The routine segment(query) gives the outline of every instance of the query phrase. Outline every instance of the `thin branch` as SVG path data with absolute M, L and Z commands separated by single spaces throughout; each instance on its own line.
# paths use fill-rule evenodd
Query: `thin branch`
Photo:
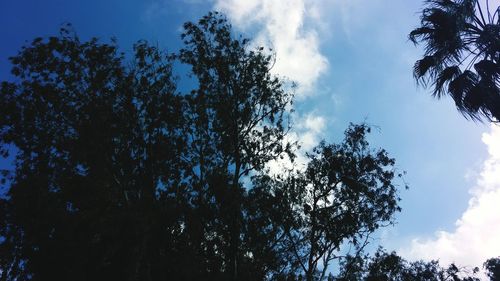
M 295 255 L 300 265 L 304 271 L 305 272 L 307 272 L 307 270 L 305 266 L 302 261 L 302 258 L 298 252 L 296 245 L 292 236 L 288 229 L 286 232 L 288 237 L 289 237 L 291 244 L 292 244 L 293 252 Z

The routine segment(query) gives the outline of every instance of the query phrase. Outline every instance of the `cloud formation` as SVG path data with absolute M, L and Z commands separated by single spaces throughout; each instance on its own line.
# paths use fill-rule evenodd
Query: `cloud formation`
M 227 15 L 234 27 L 253 34 L 253 41 L 256 46 L 265 46 L 272 49 L 276 56 L 276 60 L 272 69 L 272 73 L 297 83 L 296 96 L 300 99 L 313 94 L 316 88 L 316 84 L 320 77 L 328 69 L 328 60 L 320 51 L 320 43 L 318 31 L 321 22 L 316 1 L 310 0 L 285 0 L 281 1 L 267 0 L 215 0 L 214 9 L 221 11 Z M 325 117 L 310 112 L 297 116 L 294 130 L 288 135 L 287 140 L 293 142 L 297 141 L 301 147 L 294 162 L 287 158 L 280 160 L 274 161 L 268 165 L 272 174 L 277 174 L 286 169 L 296 168 L 303 169 L 308 161 L 304 153 L 312 149 L 323 135 L 323 131 L 326 125 Z
M 438 231 L 434 238 L 426 239 L 419 238 L 412 240 L 410 248 L 402 251 L 404 255 L 412 259 L 439 259 L 443 265 L 454 263 L 464 266 L 481 266 L 486 259 L 500 255 L 500 214 L 498 206 L 500 199 L 500 127 L 492 125 L 490 133 L 483 134 L 482 139 L 488 149 L 489 157 L 483 164 L 482 169 L 476 180 L 476 184 L 470 191 L 472 196 L 466 210 L 456 222 L 454 230 L 450 232 L 446 231 Z
M 289 0 L 285 1 L 263 0 L 250 1 L 246 0 L 216 0 L 214 8 L 227 14 L 233 25 L 243 30 L 257 28 L 255 39 L 256 44 L 271 47 L 276 53 L 276 63 L 272 69 L 273 73 L 283 76 L 298 83 L 298 96 L 304 96 L 311 94 L 315 83 L 328 66 L 328 60 L 319 52 L 319 39 L 317 31 L 312 27 L 318 20 L 318 13 L 312 1 L 304 0 Z
M 297 141 L 301 149 L 296 152 L 296 157 L 293 162 L 287 157 L 272 161 L 267 165 L 272 175 L 278 175 L 284 170 L 296 169 L 297 170 L 303 170 L 307 167 L 308 159 L 305 152 L 311 151 L 319 142 L 324 136 L 324 130 L 326 126 L 326 119 L 320 115 L 316 115 L 312 112 L 300 117 L 296 124 L 294 130 L 288 134 L 285 141 L 293 143 Z
M 302 119 L 297 125 L 299 131 L 295 134 L 301 134 L 301 142 L 300 144 L 303 149 L 307 151 L 311 150 L 319 141 L 323 134 L 322 133 L 326 126 L 326 121 L 324 117 L 317 115 L 312 114 L 314 113 L 310 113 L 305 116 Z

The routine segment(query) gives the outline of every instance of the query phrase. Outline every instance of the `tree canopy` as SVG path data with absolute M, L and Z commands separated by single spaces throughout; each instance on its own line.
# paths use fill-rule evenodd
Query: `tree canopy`
M 367 139 L 371 129 L 367 124 L 350 124 L 339 143 L 322 142 L 307 154 L 308 161 L 304 170 L 293 168 L 274 175 L 268 171 L 270 163 L 286 157 L 293 162 L 299 146 L 287 136 L 292 127 L 293 87 L 270 73 L 274 56 L 262 48 L 254 48 L 249 40 L 235 34 L 223 14 L 212 12 L 197 21 L 184 24 L 181 39 L 184 47 L 175 53 L 167 53 L 143 40 L 136 43 L 131 54 L 122 53 L 114 40 L 106 44 L 95 38 L 81 40 L 69 25 L 63 26 L 58 36 L 35 39 L 11 58 L 13 79 L 0 83 L 0 150 L 2 157 L 14 156 L 13 169 L 1 171 L 2 185 L 9 187 L 6 196 L 0 200 L 0 280 L 326 280 L 399 280 L 402 275 L 444 272 L 435 262 L 408 264 L 394 253 L 377 252 L 372 258 L 363 253 L 371 234 L 381 227 L 394 223 L 394 214 L 400 211 L 398 191 L 401 180 L 393 158 L 383 149 L 372 147 Z M 176 63 L 187 66 L 190 89 L 179 90 L 177 83 Z M 498 259 L 491 259 L 484 264 L 492 279 L 498 275 Z M 333 276 L 331 265 L 338 265 L 338 276 Z
M 382 151 L 372 153 L 364 136 L 369 130 L 366 125 L 352 125 L 346 132 L 345 143 L 337 145 L 321 144 L 310 156 L 310 163 L 306 172 L 290 172 L 288 176 L 272 177 L 268 172 L 268 163 L 286 155 L 293 160 L 296 145 L 287 141 L 286 135 L 290 129 L 291 89 L 271 73 L 272 57 L 261 48 L 251 49 L 249 40 L 234 35 L 226 18 L 212 12 L 196 23 L 186 22 L 182 36 L 184 47 L 178 53 L 168 54 L 142 40 L 135 44 L 131 61 L 121 52 L 115 42 L 103 43 L 94 38 L 84 42 L 65 25 L 58 36 L 35 39 L 11 59 L 14 82 L 2 81 L 0 109 L 4 114 L 0 122 L 0 139 L 4 156 L 13 151 L 15 155 L 15 170 L 4 172 L 10 186 L 7 196 L 2 202 L 0 258 L 2 280 L 54 279 L 93 280 L 160 280 L 168 277 L 181 280 L 205 279 L 214 280 L 258 280 L 304 276 L 309 280 L 316 279 L 318 257 L 331 259 L 342 243 L 354 243 L 364 235 L 377 229 L 381 222 L 390 222 L 398 201 L 393 180 L 393 161 Z M 182 93 L 177 90 L 173 63 L 181 63 L 190 67 L 192 90 Z M 304 268 L 306 256 L 315 259 Z
M 424 85 L 433 85 L 433 95 L 439 98 L 447 94 L 451 96 L 455 102 L 457 108 L 465 117 L 477 120 L 483 119 L 496 122 L 500 120 L 500 7 L 490 7 L 490 1 L 486 0 L 484 4 L 477 0 L 428 0 L 425 7 L 421 12 L 421 25 L 413 30 L 409 35 L 410 40 L 416 44 L 422 44 L 424 48 L 424 57 L 416 62 L 413 71 L 415 78 Z
M 480 281 L 478 274 L 479 268 L 472 268 L 458 267 L 455 263 L 443 268 L 438 261 L 418 261 L 410 262 L 399 256 L 394 252 L 387 252 L 383 249 L 379 248 L 372 256 L 357 257 L 353 256 L 346 259 L 342 264 L 340 270 L 339 278 L 334 280 L 349 281 L 359 280 L 368 281 L 443 281 L 449 280 L 458 281 Z

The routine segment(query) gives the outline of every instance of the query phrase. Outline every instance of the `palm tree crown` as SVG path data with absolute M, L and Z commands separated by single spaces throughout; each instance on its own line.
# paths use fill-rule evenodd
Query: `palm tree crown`
M 428 0 L 425 7 L 421 13 L 421 26 L 413 30 L 409 35 L 410 40 L 416 44 L 422 43 L 424 47 L 424 57 L 416 62 L 413 71 L 416 81 L 426 86 L 430 83 L 433 87 L 433 95 L 439 98 L 448 93 L 453 98 L 458 109 L 466 118 L 477 120 L 500 121 L 500 21 L 499 17 L 500 7 L 492 9 L 488 0 L 481 3 L 477 0 Z

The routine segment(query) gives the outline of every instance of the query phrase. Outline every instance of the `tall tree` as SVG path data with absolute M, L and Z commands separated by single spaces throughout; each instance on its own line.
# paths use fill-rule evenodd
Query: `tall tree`
M 205 198 L 200 202 L 214 202 L 209 208 L 221 211 L 220 216 L 201 222 L 205 226 L 203 232 L 205 240 L 200 246 L 206 252 L 208 242 L 211 253 L 219 256 L 221 263 L 213 270 L 227 269 L 227 273 L 235 280 L 239 278 L 239 267 L 244 254 L 242 247 L 243 198 L 251 186 L 244 186 L 241 179 L 252 173 L 261 172 L 269 161 L 274 160 L 286 153 L 292 156 L 292 145 L 284 140 L 289 129 L 288 116 L 292 95 L 284 89 L 283 82 L 271 75 L 272 57 L 264 53 L 262 48 L 252 50 L 248 39 L 236 38 L 232 33 L 231 26 L 223 16 L 215 12 L 205 16 L 196 23 L 185 23 L 182 36 L 185 46 L 179 53 L 180 61 L 190 66 L 198 87 L 187 96 L 191 126 L 189 134 L 192 166 L 198 168 L 194 175 L 193 186 L 197 186 L 199 195 Z M 198 218 L 204 217 L 200 212 Z
M 433 88 L 433 95 L 439 98 L 446 94 L 450 95 L 455 102 L 457 108 L 465 117 L 477 120 L 484 119 L 496 122 L 500 120 L 500 7 L 490 7 L 490 1 L 486 0 L 483 5 L 479 0 L 427 0 L 426 5 L 421 14 L 421 26 L 413 30 L 409 35 L 410 40 L 417 44 L 424 44 L 424 57 L 416 62 L 413 71 L 415 78 L 424 85 L 431 84 Z
M 371 149 L 366 139 L 369 128 L 365 125 L 352 125 L 347 131 L 341 144 L 322 144 L 310 153 L 306 172 L 291 171 L 274 179 L 268 172 L 268 163 L 286 155 L 293 160 L 295 144 L 287 141 L 292 90 L 269 72 L 274 60 L 261 48 L 252 48 L 249 40 L 234 35 L 227 20 L 219 13 L 210 13 L 196 23 L 186 22 L 182 36 L 184 47 L 176 54 L 166 54 L 142 41 L 136 43 L 129 61 L 118 49 L 115 42 L 102 43 L 94 38 L 83 42 L 65 26 L 58 37 L 37 38 L 11 59 L 14 80 L 0 84 L 0 151 L 3 157 L 11 150 L 15 153 L 15 169 L 8 175 L 10 188 L 6 198 L 0 199 L 0 280 L 166 280 L 290 280 L 304 274 L 308 280 L 321 279 L 342 244 L 347 243 L 359 250 L 368 234 L 391 221 L 393 213 L 399 210 L 395 183 L 394 162 L 385 151 Z M 188 64 L 193 91 L 177 93 L 173 63 Z
M 251 180 L 243 181 L 249 175 L 264 172 L 266 163 L 286 154 L 293 158 L 292 145 L 284 140 L 289 129 L 288 116 L 292 96 L 280 80 L 269 74 L 273 59 L 261 49 L 252 49 L 247 39 L 235 38 L 226 19 L 217 13 L 210 13 L 197 23 L 186 23 L 183 36 L 185 47 L 176 56 L 165 54 L 144 42 L 135 44 L 132 62 L 127 62 L 114 43 L 104 44 L 94 39 L 84 42 L 64 27 L 59 37 L 38 38 L 11 59 L 17 81 L 2 83 L 0 109 L 5 114 L 0 122 L 0 138 L 3 154 L 7 153 L 6 144 L 16 148 L 16 165 L 7 199 L 1 201 L 2 210 L 1 235 L 7 239 L 0 245 L 1 277 L 11 280 L 26 279 L 33 275 L 40 279 L 95 279 L 154 280 L 168 276 L 186 279 L 262 279 L 286 262 L 272 244 L 273 231 L 264 231 L 276 225 L 266 216 L 276 211 L 270 207 L 267 214 L 255 209 L 254 205 L 269 206 L 272 201 L 261 200 L 266 195 L 258 189 L 252 190 Z M 192 77 L 196 78 L 196 89 L 186 94 L 177 94 L 172 69 L 173 58 L 192 66 Z M 250 273 L 242 272 L 239 267 L 248 269 Z
M 58 37 L 38 38 L 12 58 L 14 82 L 2 82 L 0 105 L 0 142 L 4 151 L 7 144 L 15 148 L 15 169 L 7 199 L 0 201 L 4 212 L 0 225 L 0 235 L 5 238 L 0 247 L 0 274 L 3 280 L 50 280 L 59 279 L 84 280 L 95 279 L 150 280 L 169 275 L 162 267 L 166 263 L 175 263 L 174 254 L 163 254 L 176 250 L 171 244 L 177 240 L 181 225 L 178 214 L 182 209 L 181 196 L 173 197 L 182 185 L 181 177 L 184 166 L 177 156 L 184 154 L 185 136 L 181 133 L 184 103 L 176 91 L 171 65 L 167 56 L 144 42 L 135 45 L 131 64 L 127 65 L 114 43 L 108 44 L 99 43 L 96 38 L 83 42 L 65 26 Z

